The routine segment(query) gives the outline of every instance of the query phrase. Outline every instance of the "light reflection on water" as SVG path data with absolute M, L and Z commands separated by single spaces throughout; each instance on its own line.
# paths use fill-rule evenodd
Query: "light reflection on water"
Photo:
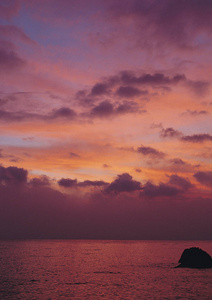
M 33 240 L 31 241 L 0 241 L 0 299 L 119 299 L 212 299 L 212 269 L 203 270 L 187 269 L 175 269 L 183 249 L 197 245 L 212 255 L 212 242 L 196 241 L 111 241 L 41 240 Z

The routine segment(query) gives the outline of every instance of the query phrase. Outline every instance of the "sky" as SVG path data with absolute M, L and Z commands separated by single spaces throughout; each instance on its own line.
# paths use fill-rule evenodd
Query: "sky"
M 212 0 L 90 0 L 38 0 L 34 1 L 20 0 L 0 0 L 0 239 L 18 238 L 131 239 L 194 239 L 212 239 L 212 85 Z

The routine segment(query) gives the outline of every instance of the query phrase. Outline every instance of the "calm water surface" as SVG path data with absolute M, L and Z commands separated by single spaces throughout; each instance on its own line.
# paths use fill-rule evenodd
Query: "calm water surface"
M 212 269 L 201 270 L 189 269 L 179 269 L 175 268 L 182 252 L 187 247 L 196 246 L 200 247 L 212 255 L 212 242 L 196 241 L 93 241 L 59 240 L 34 240 L 32 241 L 0 241 L 0 299 L 212 299 Z

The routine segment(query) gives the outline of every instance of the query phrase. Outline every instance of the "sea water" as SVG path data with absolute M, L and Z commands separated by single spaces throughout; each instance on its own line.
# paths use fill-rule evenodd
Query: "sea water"
M 212 269 L 201 269 L 175 268 L 184 249 L 189 247 L 196 246 L 200 247 L 212 255 L 212 241 L 104 241 L 82 240 L 28 240 L 26 241 L 0 241 L 0 299 L 199 299 L 212 299 Z

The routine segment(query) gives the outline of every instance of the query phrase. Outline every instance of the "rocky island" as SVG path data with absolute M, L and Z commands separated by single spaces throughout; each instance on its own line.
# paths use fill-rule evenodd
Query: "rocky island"
M 191 248 L 185 249 L 182 254 L 179 261 L 180 265 L 176 267 L 185 268 L 199 268 L 197 269 L 206 268 L 212 268 L 212 258 L 208 253 L 201 249 L 197 247 L 193 247 Z

